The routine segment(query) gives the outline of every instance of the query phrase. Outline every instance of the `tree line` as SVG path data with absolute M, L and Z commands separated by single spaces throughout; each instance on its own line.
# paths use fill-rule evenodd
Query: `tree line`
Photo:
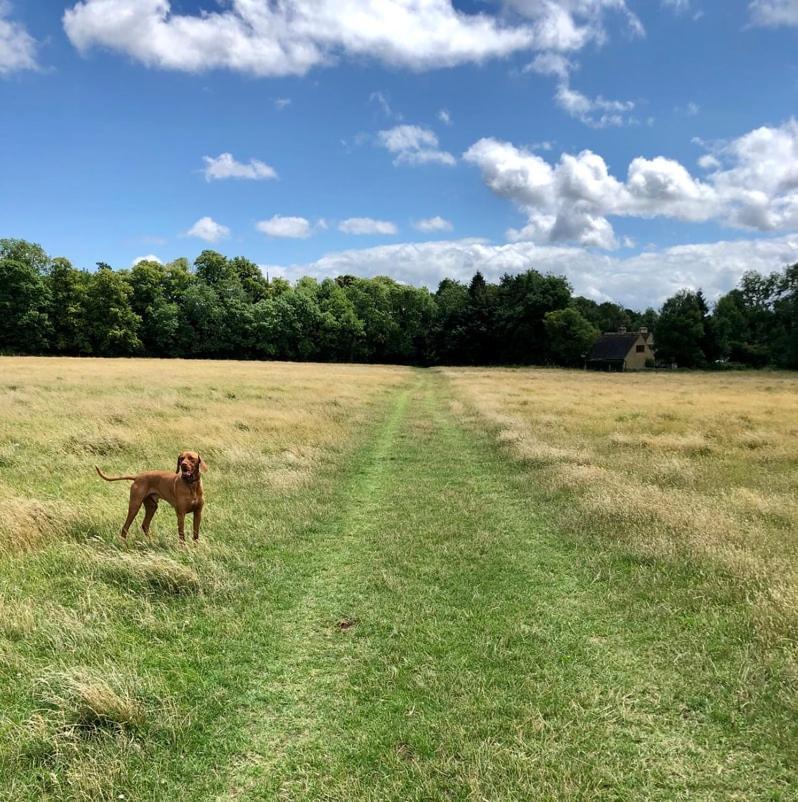
M 291 283 L 279 277 L 268 281 L 256 264 L 243 257 L 230 257 L 205 249 L 192 264 L 181 258 L 167 264 L 145 260 L 128 269 L 116 270 L 101 262 L 93 272 L 74 268 L 66 258 L 48 256 L 40 246 L 18 239 L 0 239 L 0 354 L 262 359 L 419 364 L 552 364 L 579 367 L 600 332 L 645 327 L 654 332 L 657 360 L 690 368 L 730 364 L 798 368 L 798 264 L 768 275 L 746 272 L 738 286 L 710 306 L 700 291 L 683 290 L 667 300 L 660 309 L 641 312 L 576 296 L 566 278 L 530 270 L 489 283 L 477 272 L 469 284 L 445 278 L 434 292 L 380 276 L 368 279 L 345 275 L 320 281 L 307 277 Z

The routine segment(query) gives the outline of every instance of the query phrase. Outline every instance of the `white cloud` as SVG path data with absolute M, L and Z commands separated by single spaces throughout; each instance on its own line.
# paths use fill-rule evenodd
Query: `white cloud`
M 281 111 L 288 107 L 292 102 L 291 98 L 287 98 L 279 97 L 274 100 L 275 108 L 279 111 Z
M 134 259 L 130 267 L 134 267 L 141 262 L 147 261 L 148 262 L 155 262 L 163 265 L 163 262 L 158 256 L 152 254 L 144 256 L 141 256 Z
M 606 100 L 600 95 L 595 98 L 590 98 L 582 93 L 571 88 L 566 80 L 559 84 L 555 97 L 555 102 L 567 113 L 590 127 L 599 128 L 621 126 L 631 121 L 626 114 L 634 109 L 635 103 L 631 101 Z
M 0 0 L 0 76 L 23 70 L 38 70 L 36 55 L 37 42 L 27 31 L 23 25 L 10 19 L 12 11 L 11 3 L 6 0 Z
M 448 231 L 452 231 L 453 227 L 451 222 L 439 216 L 434 216 L 434 217 L 418 220 L 413 224 L 416 229 L 423 232 Z
M 716 220 L 728 226 L 766 231 L 786 231 L 798 229 L 798 122 L 791 120 L 776 128 L 763 127 L 716 148 L 700 160 L 700 166 L 709 173 L 702 179 L 695 178 L 681 163 L 661 156 L 632 159 L 624 182 L 611 175 L 602 157 L 586 149 L 575 156 L 564 153 L 555 165 L 528 150 L 490 138 L 479 140 L 464 155 L 464 159 L 480 167 L 484 182 L 493 192 L 514 202 L 527 216 L 528 223 L 519 230 L 511 229 L 507 236 L 512 240 L 530 239 L 539 242 L 575 242 L 588 246 L 611 248 L 618 246 L 608 217 L 666 217 L 689 221 Z
M 277 174 L 273 167 L 259 160 L 252 159 L 247 163 L 241 163 L 235 160 L 231 153 L 223 153 L 217 157 L 204 156 L 203 159 L 206 165 L 204 171 L 206 181 L 230 179 L 267 180 L 277 178 Z
M 369 98 L 369 102 L 376 103 L 380 108 L 385 116 L 392 119 L 398 120 L 402 120 L 402 114 L 394 111 L 386 95 L 381 91 L 375 91 L 370 94 Z
M 559 79 L 563 82 L 567 82 L 571 72 L 576 68 L 572 61 L 560 53 L 550 52 L 538 54 L 533 61 L 524 68 L 524 72 L 534 72 L 543 75 L 553 76 Z
M 690 10 L 691 4 L 691 0 L 661 0 L 663 6 L 671 8 L 676 14 L 685 14 Z
M 304 217 L 275 215 L 267 220 L 260 221 L 256 224 L 256 228 L 260 231 L 272 237 L 287 238 L 295 238 L 299 239 L 306 238 L 312 233 L 311 223 Z
M 568 114 L 591 127 L 600 128 L 625 125 L 635 121 L 626 115 L 635 108 L 635 102 L 629 101 L 607 100 L 600 95 L 593 99 L 571 87 L 571 74 L 578 69 L 578 64 L 561 53 L 548 51 L 540 54 L 524 68 L 524 72 L 532 72 L 557 78 L 557 89 L 555 95 L 555 103 Z
M 703 289 L 710 300 L 733 288 L 746 269 L 769 272 L 798 261 L 798 235 L 788 237 L 685 245 L 619 258 L 571 247 L 536 245 L 530 242 L 497 245 L 478 239 L 397 244 L 331 253 L 312 263 L 284 266 L 268 265 L 269 274 L 295 279 L 305 275 L 321 278 L 350 274 L 362 276 L 389 275 L 401 282 L 435 288 L 444 277 L 468 282 L 478 269 L 489 281 L 497 281 L 505 272 L 517 273 L 530 268 L 567 276 L 577 293 L 599 301 L 612 300 L 640 309 L 650 305 L 659 306 L 665 298 L 682 288 Z
M 575 51 L 592 42 L 600 44 L 608 38 L 604 19 L 610 12 L 623 18 L 631 34 L 643 35 L 642 25 L 623 0 L 503 0 L 491 14 L 489 6 L 475 14 L 459 11 L 451 0 L 228 0 L 214 10 L 188 14 L 174 10 L 169 0 L 81 0 L 65 11 L 63 24 L 70 41 L 82 52 L 98 46 L 130 55 L 148 66 L 193 72 L 222 68 L 263 76 L 302 75 L 314 67 L 332 64 L 340 56 L 373 58 L 391 65 L 419 70 L 482 62 L 525 50 Z
M 196 237 L 212 243 L 217 242 L 230 236 L 230 230 L 228 227 L 218 223 L 208 216 L 200 218 L 186 233 L 185 236 Z
M 394 235 L 398 232 L 395 224 L 391 222 L 362 217 L 349 218 L 341 222 L 338 227 L 341 232 L 356 235 Z
M 624 0 L 505 0 L 505 4 L 532 21 L 537 49 L 566 51 L 580 49 L 590 42 L 604 43 L 607 38 L 605 16 L 608 12 L 612 12 L 624 18 L 629 33 L 634 36 L 644 36 L 644 29 L 638 17 L 631 12 Z
M 450 166 L 455 164 L 456 160 L 453 155 L 445 151 L 440 150 L 438 138 L 434 132 L 420 126 L 403 124 L 378 132 L 378 139 L 381 145 L 396 156 L 393 164 L 421 165 L 431 163 L 436 163 Z
M 444 124 L 444 125 L 451 126 L 453 121 L 450 113 L 447 109 L 443 108 L 438 111 L 437 116 L 438 120 Z
M 752 24 L 771 27 L 786 26 L 798 26 L 798 2 L 794 0 L 751 0 L 749 7 Z
M 488 14 L 467 14 L 455 9 L 450 0 L 286 0 L 277 4 L 268 0 L 231 0 L 218 11 L 189 14 L 174 13 L 168 0 L 82 0 L 64 13 L 64 27 L 72 43 L 82 51 L 98 46 L 126 53 L 150 66 L 195 72 L 219 67 L 264 76 L 305 74 L 311 67 L 332 63 L 339 52 L 354 57 L 370 56 L 391 65 L 420 69 L 449 66 L 499 57 L 534 46 L 536 32 L 526 24 L 511 26 Z

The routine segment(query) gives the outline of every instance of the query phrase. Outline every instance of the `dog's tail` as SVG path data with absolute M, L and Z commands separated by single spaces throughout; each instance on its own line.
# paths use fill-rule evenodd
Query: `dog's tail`
M 113 481 L 128 480 L 133 481 L 137 478 L 133 476 L 125 476 L 111 477 L 107 476 L 102 472 L 98 466 L 94 466 L 99 476 L 106 481 L 113 482 Z

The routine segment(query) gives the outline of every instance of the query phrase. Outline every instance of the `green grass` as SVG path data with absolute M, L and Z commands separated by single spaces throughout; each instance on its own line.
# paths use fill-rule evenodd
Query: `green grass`
M 559 526 L 558 507 L 537 480 L 535 466 L 517 461 L 488 433 L 452 413 L 453 385 L 438 371 L 407 371 L 378 389 L 323 453 L 303 482 L 272 492 L 242 474 L 233 481 L 223 463 L 205 480 L 219 509 L 200 549 L 180 551 L 170 536 L 122 548 L 114 542 L 104 512 L 89 538 L 79 537 L 87 515 L 80 509 L 69 531 L 37 548 L 26 547 L 0 558 L 0 795 L 7 799 L 378 800 L 637 800 L 794 799 L 798 793 L 795 677 L 759 656 L 750 606 L 733 581 L 709 565 L 646 557 L 577 537 Z M 161 511 L 160 532 L 171 529 L 172 520 Z

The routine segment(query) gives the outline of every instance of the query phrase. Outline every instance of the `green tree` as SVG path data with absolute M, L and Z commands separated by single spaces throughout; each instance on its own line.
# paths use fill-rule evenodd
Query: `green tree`
M 17 258 L 0 258 L 0 351 L 10 353 L 25 353 L 34 354 L 47 351 L 52 327 L 46 312 L 49 305 L 48 288 L 44 278 L 39 271 L 28 262 Z
M 697 292 L 683 290 L 666 300 L 661 310 L 655 332 L 655 344 L 658 358 L 673 362 L 682 367 L 700 367 L 706 365 L 706 358 L 701 346 L 705 336 L 704 321 L 704 309 Z
M 504 361 L 520 363 L 544 363 L 548 357 L 544 318 L 547 313 L 566 308 L 571 301 L 571 287 L 564 277 L 552 275 L 543 275 L 533 269 L 520 274 L 503 276 L 500 282 L 498 299 L 500 307 L 497 314 L 497 327 L 500 351 Z
M 92 277 L 87 290 L 86 305 L 87 328 L 94 353 L 105 356 L 126 356 L 138 353 L 143 347 L 138 335 L 142 319 L 131 308 L 132 289 L 125 274 L 113 271 L 110 267 L 101 267 Z
M 91 274 L 75 269 L 66 258 L 54 258 L 52 262 L 47 281 L 49 288 L 49 297 L 48 316 L 52 325 L 51 350 L 57 354 L 70 355 L 83 355 L 92 353 L 92 346 L 88 331 L 86 308 L 88 288 L 91 281 Z
M 587 320 L 573 306 L 547 313 L 544 317 L 544 324 L 548 340 L 548 352 L 552 360 L 557 364 L 570 367 L 578 367 L 584 364 L 585 357 L 600 334 L 599 329 Z

